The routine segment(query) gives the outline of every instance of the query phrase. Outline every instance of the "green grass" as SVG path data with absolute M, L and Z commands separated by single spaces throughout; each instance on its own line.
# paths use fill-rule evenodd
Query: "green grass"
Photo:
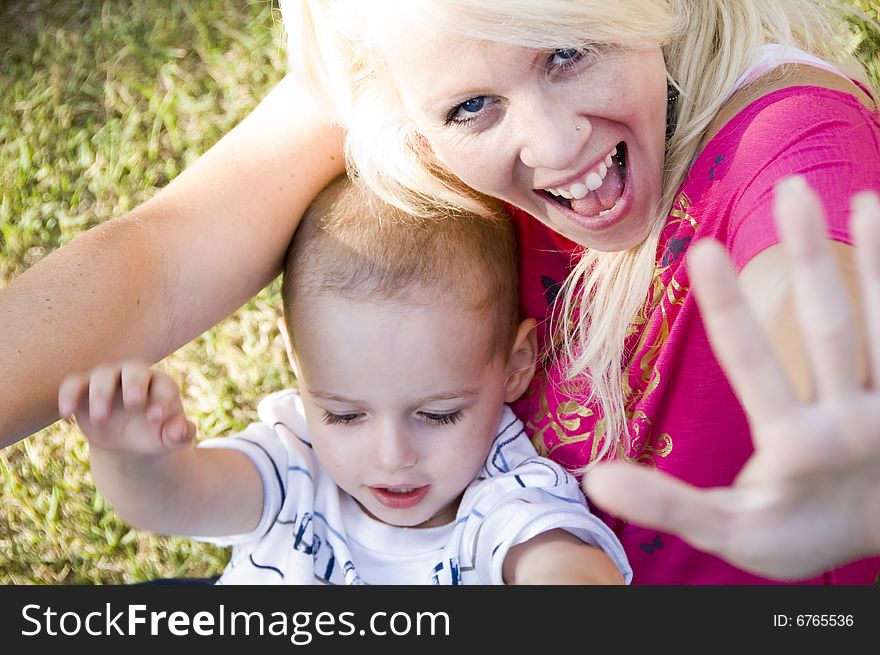
M 880 21 L 880 4 L 875 0 L 852 0 L 849 4 L 855 7 L 864 15 L 866 19 L 856 19 L 851 21 L 855 29 L 854 30 L 851 48 L 863 63 L 870 77 L 876 86 L 880 89 L 880 30 L 874 29 Z
M 0 226 L 0 286 L 84 229 L 132 209 L 169 181 L 244 117 L 282 76 L 284 55 L 277 15 L 269 1 L 194 0 L 130 3 L 107 1 L 54 2 L 46 0 L 3 2 L 0 12 Z M 94 488 L 88 470 L 87 444 L 72 425 L 60 423 L 0 453 L 0 583 L 116 583 L 141 581 L 162 576 L 205 576 L 221 571 L 227 559 L 227 551 L 184 539 L 164 538 L 133 530 L 119 519 Z M 274 329 L 278 296 L 277 282 L 236 314 L 169 358 L 164 364 L 185 389 L 185 404 L 204 435 L 212 436 L 240 429 L 255 418 L 255 401 L 264 394 L 293 383 Z
M 132 209 L 175 176 L 251 110 L 283 73 L 283 47 L 273 7 L 267 0 L 170 0 L 149 2 L 14 0 L 0 4 L 0 236 L 0 286 L 84 229 Z M 165 538 L 131 530 L 96 492 L 88 473 L 87 443 L 71 425 L 60 423 L 0 453 L 0 583 L 125 583 L 172 576 L 202 576 L 218 573 L 227 561 L 226 551 L 183 539 Z M 255 401 L 266 393 L 294 383 L 274 331 L 279 288 L 275 283 L 236 314 L 173 355 L 163 365 L 182 383 L 186 406 L 203 435 L 213 436 L 240 429 L 255 418 Z M 876 81 L 880 84 L 880 37 L 859 29 L 854 40 Z M 876 19 L 875 0 L 861 0 L 861 8 Z

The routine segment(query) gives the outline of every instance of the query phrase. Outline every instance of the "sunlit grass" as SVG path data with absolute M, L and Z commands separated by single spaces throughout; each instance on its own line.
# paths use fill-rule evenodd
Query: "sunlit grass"
M 267 1 L 249 2 L 190 0 L 133 3 L 29 0 L 3 3 L 0 12 L 0 253 L 0 286 L 84 229 L 134 208 L 180 172 L 243 117 L 283 74 L 283 48 L 272 5 Z M 0 583 L 122 583 L 165 577 L 214 575 L 226 564 L 227 551 L 185 539 L 165 538 L 130 529 L 95 491 L 88 470 L 87 444 L 74 427 L 62 422 L 0 453 Z M 236 314 L 169 358 L 163 365 L 182 383 L 187 408 L 203 435 L 213 436 L 240 429 L 255 418 L 256 399 L 293 382 L 274 332 L 278 294 L 277 282 Z

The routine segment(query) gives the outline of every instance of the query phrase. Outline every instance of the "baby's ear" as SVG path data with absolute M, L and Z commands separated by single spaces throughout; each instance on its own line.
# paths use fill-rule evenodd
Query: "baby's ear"
M 287 354 L 288 360 L 296 378 L 299 380 L 300 376 L 299 368 L 295 353 L 292 346 L 292 342 L 290 336 L 284 317 L 279 317 L 276 323 L 276 325 L 280 333 Z
M 530 318 L 523 320 L 517 331 L 508 361 L 507 370 L 507 376 L 505 384 L 505 400 L 508 404 L 520 398 L 527 388 L 535 372 L 537 353 L 537 346 L 536 323 L 535 319 Z

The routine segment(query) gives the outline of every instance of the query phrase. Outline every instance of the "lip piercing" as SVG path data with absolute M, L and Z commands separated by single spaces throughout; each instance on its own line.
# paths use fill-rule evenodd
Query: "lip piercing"
M 582 126 L 578 125 L 575 127 L 576 131 L 580 131 Z

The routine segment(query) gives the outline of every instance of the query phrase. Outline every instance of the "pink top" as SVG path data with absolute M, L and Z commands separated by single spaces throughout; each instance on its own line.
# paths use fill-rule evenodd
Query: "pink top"
M 746 418 L 710 348 L 689 283 L 683 255 L 692 241 L 711 235 L 726 245 L 739 270 L 762 250 L 779 242 L 771 217 L 772 187 L 782 176 L 802 174 L 823 199 L 832 240 L 851 243 L 847 225 L 849 197 L 867 188 L 880 192 L 880 112 L 871 112 L 849 94 L 823 88 L 802 86 L 780 89 L 754 102 L 727 124 L 699 154 L 677 197 L 658 246 L 651 309 L 635 323 L 626 369 L 629 373 L 626 400 L 632 446 L 617 456 L 660 469 L 701 488 L 730 484 L 753 450 Z M 515 406 L 539 452 L 574 470 L 592 460 L 603 437 L 598 406 L 582 406 L 566 393 L 562 368 L 552 360 L 539 372 L 526 395 Z M 635 584 L 753 584 L 771 582 L 740 570 L 711 555 L 696 550 L 674 536 L 646 529 L 597 512 L 618 535 L 631 561 Z M 574 245 L 517 210 L 513 218 L 519 236 L 522 308 L 526 316 L 546 316 L 558 285 L 568 274 Z M 860 561 L 805 582 L 811 584 L 869 584 L 880 573 L 880 559 Z

